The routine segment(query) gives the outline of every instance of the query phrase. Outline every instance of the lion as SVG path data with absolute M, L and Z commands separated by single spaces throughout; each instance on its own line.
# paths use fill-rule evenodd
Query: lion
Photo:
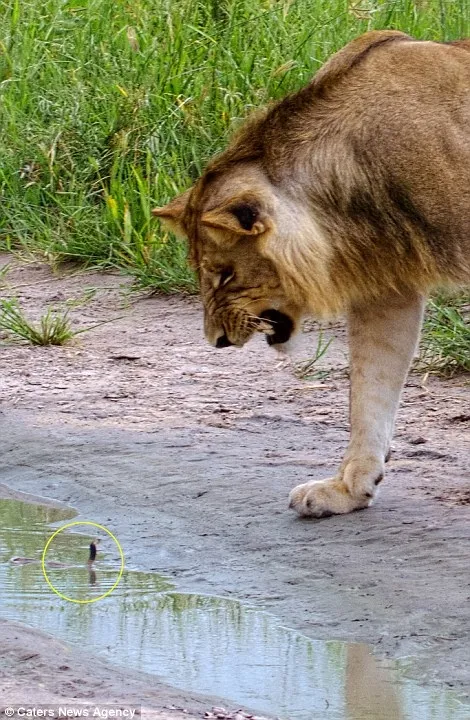
M 199 275 L 206 338 L 217 348 L 244 345 L 256 331 L 264 332 L 270 345 L 282 347 L 299 328 L 302 318 L 308 315 L 320 318 L 347 317 L 350 363 L 350 440 L 336 476 L 299 485 L 290 492 L 290 506 L 301 516 L 319 517 L 346 513 L 371 506 L 385 473 L 399 399 L 419 339 L 425 299 L 435 287 L 468 285 L 470 278 L 470 39 L 448 43 L 418 41 L 400 31 L 371 31 L 349 43 L 326 62 L 307 86 L 249 117 L 224 152 L 212 159 L 195 186 L 153 213 L 189 240 L 189 262 Z

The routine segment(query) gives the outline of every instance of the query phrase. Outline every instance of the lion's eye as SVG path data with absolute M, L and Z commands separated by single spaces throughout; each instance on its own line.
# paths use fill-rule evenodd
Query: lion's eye
M 226 285 L 233 279 L 235 274 L 233 268 L 229 268 L 222 271 L 221 270 L 220 277 L 219 286 L 222 286 L 221 287 Z

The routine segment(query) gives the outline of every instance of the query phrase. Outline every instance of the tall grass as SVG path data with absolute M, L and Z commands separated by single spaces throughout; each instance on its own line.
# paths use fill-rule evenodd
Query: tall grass
M 437 297 L 429 302 L 427 316 L 422 335 L 420 354 L 417 365 L 419 369 L 449 377 L 461 372 L 470 373 L 470 300 L 462 295 L 454 297 Z
M 230 128 L 254 108 L 301 86 L 331 53 L 365 30 L 394 26 L 421 38 L 448 40 L 470 34 L 469 0 L 264 0 L 43 0 L 5 0 L 0 2 L 0 239 L 3 248 L 25 246 L 45 255 L 120 266 L 135 274 L 141 284 L 149 284 L 167 291 L 193 287 L 193 278 L 185 266 L 185 245 L 162 232 L 149 216 L 152 204 L 162 204 L 196 178 L 209 157 L 224 146 Z
M 138 283 L 169 291 L 194 288 L 194 279 L 185 264 L 186 246 L 161 230 L 151 218 L 149 210 L 190 185 L 211 155 L 224 147 L 231 128 L 255 108 L 302 86 L 331 53 L 367 29 L 397 28 L 422 39 L 449 40 L 470 35 L 470 0 L 189 0 L 0 0 L 0 249 L 22 247 L 55 260 L 64 258 L 119 267 L 134 275 Z M 450 357 L 451 368 L 468 367 L 468 324 L 458 322 L 455 308 L 448 311 L 432 307 L 425 333 L 425 351 L 442 370 L 442 358 Z

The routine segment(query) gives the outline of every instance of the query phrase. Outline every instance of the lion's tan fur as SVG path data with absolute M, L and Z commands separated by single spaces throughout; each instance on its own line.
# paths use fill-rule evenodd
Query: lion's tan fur
M 400 393 L 418 339 L 425 295 L 436 286 L 470 284 L 470 39 L 446 44 L 415 40 L 397 31 L 376 31 L 362 35 L 333 56 L 319 71 L 308 86 L 252 116 L 238 132 L 226 150 L 211 161 L 194 188 L 155 212 L 190 240 L 190 259 L 200 276 L 207 339 L 219 347 L 244 344 L 256 329 L 266 331 L 265 312 L 271 309 L 295 324 L 306 311 L 322 317 L 344 313 L 348 318 L 351 361 L 351 441 L 337 477 L 325 482 L 301 485 L 291 493 L 291 504 L 301 514 L 319 515 L 348 511 L 369 505 L 383 474 Z

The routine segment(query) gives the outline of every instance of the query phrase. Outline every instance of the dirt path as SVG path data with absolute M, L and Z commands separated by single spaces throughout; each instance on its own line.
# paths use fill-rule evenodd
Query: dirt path
M 336 370 L 322 380 L 299 381 L 258 338 L 242 350 L 213 351 L 202 338 L 200 308 L 191 298 L 123 298 L 119 276 L 88 274 L 62 279 L 52 278 L 46 267 L 13 267 L 4 277 L 4 293 L 17 293 L 25 310 L 37 316 L 46 304 L 90 298 L 70 311 L 80 326 L 123 316 L 84 335 L 67 349 L 3 345 L 0 389 L 3 456 L 0 478 L 8 487 L 72 503 L 84 517 L 113 526 L 132 565 L 175 575 L 180 590 L 217 593 L 252 601 L 278 615 L 285 623 L 319 639 L 351 639 L 372 644 L 378 652 L 393 657 L 412 656 L 411 674 L 425 682 L 445 683 L 469 694 L 470 586 L 468 571 L 470 559 L 470 406 L 468 377 L 448 382 L 412 376 L 406 387 L 387 477 L 375 506 L 364 512 L 317 521 L 300 521 L 285 508 L 289 489 L 305 479 L 331 475 L 347 440 L 347 379 Z M 345 365 L 344 331 L 334 328 L 335 341 L 322 365 L 338 368 Z M 297 356 L 307 358 L 317 342 L 314 332 L 301 336 Z

